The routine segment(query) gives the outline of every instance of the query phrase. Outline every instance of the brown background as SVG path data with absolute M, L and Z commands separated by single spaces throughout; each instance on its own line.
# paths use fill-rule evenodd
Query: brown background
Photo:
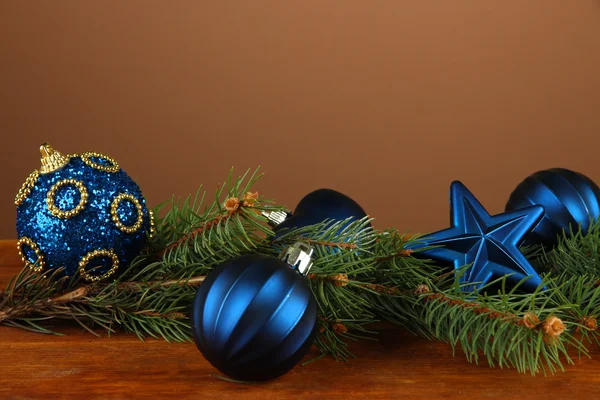
M 240 171 L 262 165 L 266 176 L 257 189 L 292 208 L 305 193 L 320 187 L 331 187 L 355 197 L 376 220 L 379 227 L 393 225 L 407 231 L 427 231 L 445 227 L 448 222 L 447 190 L 452 179 L 461 179 L 492 213 L 500 212 L 514 186 L 527 175 L 539 169 L 556 166 L 573 168 L 600 182 L 600 2 L 553 0 L 480 1 L 318 1 L 208 1 L 172 2 L 124 1 L 100 2 L 62 1 L 49 2 L 0 1 L 0 189 L 0 238 L 15 238 L 13 197 L 28 173 L 39 165 L 38 145 L 47 140 L 63 153 L 95 150 L 113 156 L 140 185 L 152 205 L 174 194 L 185 195 L 204 183 L 212 189 L 234 165 Z

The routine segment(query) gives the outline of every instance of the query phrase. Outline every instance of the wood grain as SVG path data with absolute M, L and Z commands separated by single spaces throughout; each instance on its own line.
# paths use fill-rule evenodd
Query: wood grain
M 379 341 L 365 341 L 351 347 L 358 358 L 345 363 L 325 358 L 303 366 L 299 366 L 283 377 L 262 384 L 240 384 L 222 380 L 191 343 L 172 344 L 159 340 L 139 341 L 135 336 L 123 334 L 97 338 L 70 324 L 55 327 L 66 336 L 43 335 L 0 326 L 0 352 L 2 359 L 0 374 L 0 398 L 80 398 L 95 399 L 158 398 L 172 396 L 183 399 L 212 398 L 275 399 L 336 398 L 403 399 L 497 399 L 600 398 L 600 350 L 592 347 L 593 358 L 577 360 L 563 372 L 548 377 L 519 374 L 513 370 L 504 370 L 469 364 L 460 353 L 453 357 L 451 348 L 445 344 L 427 341 L 403 331 L 384 326 L 379 329 Z M 0 242 L 0 260 L 13 260 L 0 265 L 0 285 L 4 285 L 20 268 L 14 257 L 14 242 Z M 306 360 L 318 355 L 314 349 Z

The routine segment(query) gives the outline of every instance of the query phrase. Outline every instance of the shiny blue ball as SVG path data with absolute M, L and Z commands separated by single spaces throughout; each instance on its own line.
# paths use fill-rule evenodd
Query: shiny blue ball
M 330 220 L 341 221 L 352 218 L 350 222 L 364 218 L 367 214 L 358 203 L 346 195 L 331 189 L 318 189 L 305 196 L 298 204 L 292 215 L 283 222 L 274 228 L 274 232 L 278 232 L 285 228 L 299 228 L 320 223 L 328 219 Z
M 600 217 L 600 188 L 591 180 L 582 174 L 567 169 L 555 168 L 536 172 L 520 183 L 512 193 L 506 205 L 506 210 L 511 211 L 538 204 L 544 207 L 545 213 L 542 219 L 532 232 L 526 236 L 524 243 L 528 245 L 541 244 L 552 246 L 558 242 L 558 237 L 563 231 L 568 235 L 581 228 L 584 233 L 588 231 L 591 223 Z
M 294 367 L 308 352 L 317 332 L 317 305 L 306 279 L 282 260 L 264 255 L 243 255 L 220 265 L 211 271 L 197 291 L 191 310 L 192 328 L 196 345 L 205 358 L 217 369 L 234 379 L 248 381 L 262 381 L 272 379 L 284 374 Z
M 123 270 L 142 249 L 146 243 L 147 234 L 151 226 L 151 216 L 139 186 L 110 158 L 96 153 L 88 153 L 63 157 L 57 152 L 54 169 L 46 172 L 36 170 L 27 180 L 19 192 L 15 201 L 17 205 L 17 219 L 18 247 L 25 264 L 37 271 L 45 273 L 64 266 L 64 275 L 72 276 L 78 271 L 88 282 L 104 279 Z

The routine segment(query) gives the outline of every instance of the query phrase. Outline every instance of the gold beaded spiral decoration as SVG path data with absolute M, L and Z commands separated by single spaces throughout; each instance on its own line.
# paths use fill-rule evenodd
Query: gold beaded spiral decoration
M 143 220 L 143 211 L 141 203 L 132 194 L 126 193 L 121 193 L 115 197 L 111 205 L 111 213 L 112 219 L 115 224 L 120 231 L 127 233 L 133 233 L 137 231 L 142 226 Z M 123 224 L 118 215 L 118 208 L 120 203 L 125 200 L 131 201 L 135 205 L 137 213 L 137 220 L 133 225 L 129 226 Z
M 31 239 L 27 237 L 23 237 L 18 240 L 17 245 L 18 252 L 22 260 L 26 266 L 30 268 L 35 272 L 40 272 L 44 269 L 46 265 L 45 260 L 43 254 L 37 244 Z M 24 245 L 30 246 L 35 253 L 37 257 L 36 262 L 32 263 L 28 260 L 23 249 Z
M 18 207 L 22 204 L 29 195 L 35 184 L 40 175 L 39 170 L 34 170 L 27 178 L 18 192 L 15 198 L 14 204 Z
M 58 218 L 70 218 L 76 215 L 82 211 L 87 203 L 88 193 L 86 188 L 82 182 L 74 179 L 65 179 L 58 182 L 52 186 L 47 195 L 46 202 L 51 213 Z M 73 185 L 80 191 L 80 200 L 78 205 L 74 208 L 68 211 L 64 211 L 58 208 L 55 203 L 55 197 L 57 192 L 61 187 L 68 185 Z
M 113 173 L 118 172 L 120 168 L 117 162 L 113 159 L 107 156 L 100 153 L 92 152 L 86 152 L 82 153 L 80 157 L 85 164 L 93 168 L 106 172 Z M 109 162 L 112 165 L 103 165 L 95 162 L 91 160 L 92 157 L 101 158 Z
M 112 275 L 118 270 L 119 266 L 119 260 L 116 254 L 113 249 L 98 249 L 87 253 L 84 257 L 80 260 L 78 269 L 81 276 L 88 281 L 92 282 L 96 282 L 107 278 Z M 91 275 L 86 269 L 86 267 L 93 258 L 106 256 L 112 258 L 112 265 L 110 269 L 103 274 L 99 276 Z

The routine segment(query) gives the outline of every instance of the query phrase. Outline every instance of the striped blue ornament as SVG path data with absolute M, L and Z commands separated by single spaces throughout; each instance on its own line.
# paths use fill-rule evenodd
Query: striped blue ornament
M 211 271 L 197 291 L 191 310 L 192 328 L 196 345 L 205 358 L 218 370 L 234 379 L 248 381 L 262 381 L 272 379 L 284 374 L 294 367 L 309 351 L 317 332 L 317 305 L 306 278 L 281 259 L 263 255 L 244 255 L 223 263 Z
M 557 244 L 559 235 L 565 232 L 568 236 L 580 228 L 584 233 L 588 231 L 592 222 L 597 221 L 600 216 L 600 188 L 590 179 L 583 174 L 562 168 L 554 168 L 536 172 L 520 183 L 512 193 L 506 205 L 506 211 L 511 211 L 534 205 L 542 205 L 545 210 L 544 216 L 532 232 L 525 237 L 524 244 L 530 245 L 541 244 L 552 246 Z
M 274 231 L 279 234 L 286 228 L 290 229 L 299 228 L 320 223 L 326 220 L 341 221 L 348 219 L 348 223 L 361 219 L 367 216 L 363 208 L 354 200 L 348 196 L 332 189 L 318 189 L 308 194 L 300 200 L 293 213 L 281 223 L 274 228 Z

